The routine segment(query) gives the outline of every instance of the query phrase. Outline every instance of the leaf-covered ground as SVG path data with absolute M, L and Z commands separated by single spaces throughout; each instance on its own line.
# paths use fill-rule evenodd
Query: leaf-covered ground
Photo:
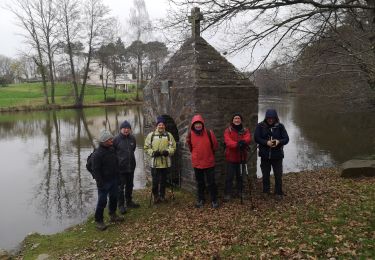
M 275 200 L 274 196 L 261 196 L 259 182 L 253 196 L 246 198 L 241 205 L 239 198 L 227 203 L 221 203 L 220 208 L 215 211 L 207 203 L 203 209 L 194 209 L 194 196 L 183 192 L 175 192 L 176 199 L 167 203 L 148 207 L 148 193 L 144 191 L 136 195 L 138 200 L 142 200 L 142 208 L 133 210 L 125 216 L 125 223 L 111 225 L 107 231 L 101 232 L 95 230 L 92 220 L 63 233 L 69 233 L 55 242 L 54 236 L 39 236 L 26 240 L 25 247 L 20 258 L 33 255 L 32 251 L 38 254 L 45 253 L 60 259 L 208 259 L 268 259 L 272 258 L 299 259 L 346 259 L 350 258 L 375 259 L 375 178 L 351 179 L 342 179 L 335 168 L 312 172 L 292 173 L 284 176 L 284 188 L 286 195 L 282 201 Z M 72 242 L 76 245 L 59 250 L 58 244 Z M 35 249 L 35 243 L 38 243 L 39 250 Z

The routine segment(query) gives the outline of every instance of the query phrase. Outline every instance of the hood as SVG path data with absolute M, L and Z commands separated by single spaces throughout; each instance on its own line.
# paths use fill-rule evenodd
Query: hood
M 275 124 L 280 122 L 279 121 L 278 115 L 275 109 L 267 109 L 265 115 L 264 122 L 266 122 L 266 118 L 268 117 L 272 117 L 276 119 L 275 122 Z
M 203 129 L 204 127 L 204 120 L 202 116 L 198 114 L 196 115 L 194 115 L 191 122 L 191 128 L 195 122 L 201 122 L 203 125 Z

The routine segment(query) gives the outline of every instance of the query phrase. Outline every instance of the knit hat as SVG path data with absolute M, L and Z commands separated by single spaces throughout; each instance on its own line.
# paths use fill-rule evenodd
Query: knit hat
M 275 109 L 267 109 L 265 116 L 265 118 L 273 118 L 278 119 L 278 117 L 277 113 Z
M 103 143 L 112 138 L 113 138 L 113 136 L 110 131 L 109 131 L 105 129 L 104 129 L 100 131 L 98 140 L 99 140 L 100 143 Z
M 234 113 L 232 116 L 232 120 L 231 121 L 233 122 L 234 117 L 238 116 L 242 119 L 240 120 L 243 121 L 243 117 L 242 116 L 240 113 Z
M 124 128 L 128 128 L 131 129 L 131 127 L 130 123 L 126 120 L 120 125 L 120 129 Z
M 159 125 L 157 124 L 161 123 L 165 124 L 165 120 L 163 116 L 158 116 L 156 121 L 156 125 Z

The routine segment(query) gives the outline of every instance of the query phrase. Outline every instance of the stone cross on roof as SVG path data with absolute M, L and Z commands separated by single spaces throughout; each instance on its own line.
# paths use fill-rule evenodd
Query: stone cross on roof
M 189 18 L 189 23 L 191 23 L 192 31 L 192 37 L 195 38 L 200 36 L 200 21 L 203 20 L 203 15 L 200 11 L 200 8 L 196 7 L 195 7 L 191 9 L 191 15 L 187 18 Z

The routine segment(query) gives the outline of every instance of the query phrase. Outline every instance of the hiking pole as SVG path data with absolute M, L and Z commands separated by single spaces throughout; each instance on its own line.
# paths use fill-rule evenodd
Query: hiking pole
M 173 171 L 171 168 L 170 179 L 171 190 L 172 196 L 172 200 L 176 199 L 175 198 L 174 191 L 173 177 L 172 176 Z
M 249 176 L 248 167 L 247 169 L 247 164 L 243 165 L 245 166 L 245 172 L 246 174 L 249 187 L 249 193 L 251 205 L 251 208 L 252 210 L 255 209 L 254 201 L 253 200 L 252 187 L 253 187 L 252 183 L 251 176 Z
M 243 168 L 244 164 L 243 166 L 245 160 L 244 159 L 244 152 L 240 147 L 240 161 L 241 159 L 240 168 L 240 194 L 241 204 L 243 204 L 243 174 L 244 166 Z
M 254 210 L 256 208 L 254 203 L 252 191 L 254 184 L 251 176 L 249 176 L 248 167 L 247 168 L 247 163 L 245 163 L 245 172 L 246 174 L 249 187 L 249 193 L 251 205 L 251 209 Z M 256 146 L 254 150 L 250 152 L 248 159 L 247 158 L 246 162 L 250 160 L 257 150 L 258 147 Z
M 152 188 L 150 194 L 149 207 L 151 207 L 153 195 L 152 190 Z
M 240 182 L 241 180 L 240 185 L 240 196 L 241 204 L 243 204 L 243 187 L 242 183 L 243 177 L 243 166 L 242 161 L 241 159 L 240 170 Z

